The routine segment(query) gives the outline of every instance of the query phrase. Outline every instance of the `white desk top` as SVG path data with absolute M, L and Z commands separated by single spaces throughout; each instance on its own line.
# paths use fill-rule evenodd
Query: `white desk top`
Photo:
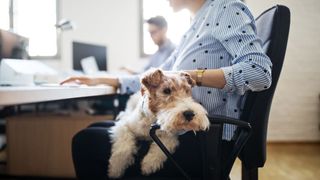
M 0 87 L 0 106 L 15 105 L 30 103 L 42 102 L 46 101 L 59 100 L 74 98 L 87 97 L 93 96 L 106 95 L 115 94 L 116 92 L 114 88 L 110 86 L 81 86 L 75 87 L 71 86 L 51 87 L 32 86 L 28 87 Z

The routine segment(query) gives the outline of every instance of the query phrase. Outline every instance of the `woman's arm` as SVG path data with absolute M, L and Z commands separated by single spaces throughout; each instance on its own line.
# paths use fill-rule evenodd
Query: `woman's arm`
M 118 88 L 120 84 L 119 83 L 119 79 L 115 77 L 105 77 L 97 78 L 82 76 L 78 76 L 74 77 L 70 77 L 60 83 L 61 85 L 67 83 L 72 83 L 83 84 L 91 86 L 102 84 L 104 84 L 112 86 L 116 88 Z
M 264 52 L 262 42 L 257 35 L 253 16 L 246 6 L 246 5 L 239 1 L 231 1 L 226 4 L 224 9 L 217 17 L 214 22 L 219 24 L 211 30 L 212 35 L 218 40 L 228 53 L 232 59 L 230 66 L 220 68 L 223 72 L 225 80 L 225 86 L 222 90 L 229 93 L 236 93 L 242 95 L 247 91 L 261 91 L 267 89 L 271 86 L 272 78 L 271 73 L 272 63 L 269 58 Z M 213 77 L 212 80 L 219 79 L 219 77 Z
M 225 87 L 226 83 L 226 82 L 223 71 L 220 69 L 208 69 L 210 70 L 206 70 L 202 73 L 202 77 L 197 79 L 197 71 L 199 70 L 187 70 L 186 72 L 190 74 L 192 78 L 192 79 L 197 80 L 201 82 L 201 86 L 203 86 L 215 88 L 221 89 Z

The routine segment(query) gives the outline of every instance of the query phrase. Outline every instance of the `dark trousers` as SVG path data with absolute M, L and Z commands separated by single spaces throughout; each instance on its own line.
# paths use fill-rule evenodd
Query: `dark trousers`
M 108 160 L 110 156 L 111 144 L 107 129 L 115 124 L 112 122 L 99 122 L 91 125 L 87 128 L 81 131 L 74 136 L 72 143 L 72 153 L 76 174 L 79 180 L 105 180 L 109 179 L 107 175 L 108 169 Z M 202 173 L 203 169 L 202 164 L 203 158 L 201 151 L 201 146 L 199 136 L 195 136 L 192 131 L 178 137 L 180 143 L 173 156 L 186 172 L 192 177 L 202 177 Z M 135 164 L 131 166 L 127 169 L 123 178 L 132 177 L 141 177 L 137 179 L 142 179 L 140 167 L 140 162 L 148 151 L 148 148 L 151 142 L 142 141 L 138 141 L 139 150 L 135 158 Z M 157 172 L 148 177 L 170 177 L 177 179 L 179 179 L 174 177 L 182 177 L 180 173 L 172 163 L 168 159 L 164 164 L 163 168 Z

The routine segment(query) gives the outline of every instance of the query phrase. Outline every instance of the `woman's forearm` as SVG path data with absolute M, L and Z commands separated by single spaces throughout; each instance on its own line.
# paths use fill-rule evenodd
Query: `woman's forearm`
M 223 71 L 220 69 L 207 69 L 209 70 L 205 70 L 201 79 L 201 86 L 211 87 L 221 89 L 226 85 L 226 82 Z M 196 71 L 198 70 L 189 70 L 185 71 L 188 72 L 192 77 L 195 81 L 197 79 L 197 75 Z
M 96 81 L 95 84 L 104 84 L 112 86 L 116 88 L 118 88 L 120 84 L 119 81 L 119 79 L 114 77 L 103 77 L 101 78 L 96 78 L 95 81 Z

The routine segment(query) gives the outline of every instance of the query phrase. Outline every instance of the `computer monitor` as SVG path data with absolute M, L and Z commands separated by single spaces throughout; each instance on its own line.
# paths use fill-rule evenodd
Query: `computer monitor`
M 90 57 L 94 57 L 95 61 L 96 60 L 98 67 L 100 71 L 107 71 L 107 47 L 102 45 L 91 44 L 87 43 L 79 42 L 73 42 L 72 46 L 73 48 L 73 69 L 75 70 L 79 70 L 83 71 L 81 64 L 81 60 Z
M 28 39 L 24 37 L 14 33 L 0 29 L 0 62 L 2 58 L 21 59 L 28 59 L 28 52 L 27 52 L 29 41 Z

